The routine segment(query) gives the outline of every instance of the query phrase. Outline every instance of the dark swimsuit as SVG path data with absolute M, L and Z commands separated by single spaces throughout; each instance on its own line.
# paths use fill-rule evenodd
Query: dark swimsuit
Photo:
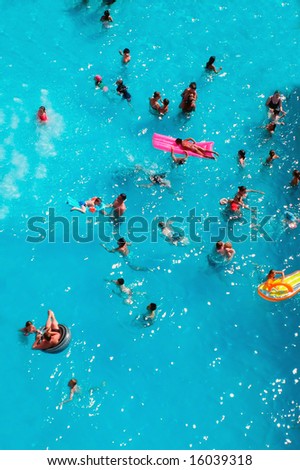
M 122 94 L 124 99 L 127 99 L 125 100 L 129 101 L 131 100 L 131 96 L 129 92 L 127 91 L 127 87 L 123 84 L 119 84 L 117 88 L 117 92 Z
M 273 102 L 272 99 L 271 99 L 268 105 L 269 108 L 275 111 L 276 110 L 280 110 L 280 102 L 276 103 Z

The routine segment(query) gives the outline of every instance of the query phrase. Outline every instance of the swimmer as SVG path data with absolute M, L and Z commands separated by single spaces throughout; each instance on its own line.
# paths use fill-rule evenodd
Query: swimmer
M 100 19 L 100 23 L 101 22 L 105 24 L 106 23 L 113 22 L 113 20 L 111 16 L 110 15 L 110 14 L 109 10 L 105 10 L 103 15 Z
M 299 185 L 300 179 L 300 171 L 298 170 L 294 170 L 293 173 L 293 177 L 290 183 L 291 186 L 295 187 Z
M 132 290 L 129 288 L 125 286 L 125 282 L 123 278 L 118 278 L 120 279 L 109 281 L 112 282 L 119 287 L 120 291 L 125 294 L 131 296 L 132 294 Z
M 122 57 L 122 61 L 125 65 L 126 64 L 131 60 L 130 51 L 128 48 L 126 48 L 122 51 L 123 50 L 119 50 L 119 52 Z
M 170 181 L 165 179 L 166 174 L 153 174 L 155 175 L 150 175 L 150 178 L 151 184 L 146 186 L 149 187 L 157 184 L 160 186 L 170 188 L 171 186 L 171 185 Z
M 217 241 L 215 247 L 215 249 L 216 253 L 220 254 L 224 256 L 225 254 L 225 250 L 224 245 L 225 245 L 223 241 Z
M 144 316 L 143 319 L 146 321 L 150 321 L 152 323 L 154 321 L 156 314 L 157 305 L 154 303 L 150 303 L 147 307 L 147 312 Z
M 164 100 L 163 98 L 163 104 L 159 109 L 159 113 L 163 115 L 167 114 L 167 113 L 169 109 L 169 100 L 165 98 Z
M 225 256 L 228 260 L 232 260 L 232 259 L 236 252 L 235 251 L 232 247 L 232 246 L 231 242 L 225 242 L 224 244 L 224 248 Z
M 182 111 L 186 113 L 190 113 L 196 110 L 196 102 L 193 94 L 189 94 L 182 104 L 181 107 Z
M 196 92 L 197 87 L 196 82 L 191 82 L 189 86 L 189 87 L 186 88 L 181 95 L 182 99 L 182 100 L 179 106 L 182 109 L 184 109 L 185 105 L 185 103 L 188 99 L 188 97 L 190 101 L 192 98 L 195 103 L 197 99 L 197 90 Z
M 129 92 L 126 90 L 128 90 L 124 83 L 122 79 L 118 79 L 116 82 L 117 88 L 116 90 L 119 95 L 122 95 L 122 98 L 127 100 L 127 102 L 130 102 L 131 100 L 131 96 Z
M 292 213 L 288 211 L 286 211 L 284 215 L 285 215 L 285 219 L 284 217 L 283 222 L 288 228 L 292 229 L 296 229 L 298 226 L 299 221 L 300 223 L 300 219 L 296 218 L 296 216 Z
M 240 195 L 236 195 L 233 199 L 224 199 L 224 203 L 228 205 L 227 206 L 225 213 L 226 215 L 226 211 L 229 216 L 233 214 L 234 218 L 241 217 L 242 213 L 241 212 L 241 208 L 243 208 L 252 211 L 252 210 L 249 206 L 244 203 L 241 196 Z
M 205 67 L 206 71 L 212 71 L 217 74 L 222 70 L 222 67 L 218 67 L 220 68 L 217 70 L 214 64 L 216 57 L 215 56 L 211 56 L 209 59 L 209 61 L 207 62 Z
M 207 150 L 201 147 L 196 142 L 193 138 L 189 138 L 185 139 L 176 138 L 175 142 L 178 145 L 184 150 L 188 151 L 192 151 L 192 152 L 204 157 L 206 156 L 206 153 L 210 153 L 214 154 L 218 156 L 219 154 L 216 152 L 211 150 Z
M 123 294 L 126 296 L 125 303 L 130 304 L 132 304 L 133 303 L 132 298 L 132 290 L 126 286 L 125 287 L 125 282 L 123 278 L 120 278 L 116 280 L 107 281 L 114 283 L 119 289 L 121 294 Z
M 90 212 L 96 212 L 96 210 L 100 210 L 105 216 L 107 214 L 106 213 L 103 209 L 103 207 L 107 207 L 109 206 L 105 206 L 102 202 L 102 199 L 99 197 L 92 197 L 91 199 L 84 201 L 79 201 L 79 207 L 74 206 L 69 210 L 73 211 L 77 211 L 82 213 L 86 213 L 87 208 Z
M 279 116 L 277 111 L 274 111 L 275 119 L 266 125 L 265 128 L 270 134 L 274 134 L 275 130 L 277 125 L 284 125 L 284 122 L 279 122 L 279 118 L 280 119 L 284 116 Z
M 117 242 L 118 246 L 117 247 L 113 249 L 109 249 L 104 245 L 100 243 L 100 244 L 104 249 L 110 253 L 113 253 L 118 252 L 122 255 L 124 256 L 128 256 L 129 252 L 128 247 L 129 246 L 132 244 L 127 242 L 126 241 L 122 236 L 121 238 L 119 238 Z
M 274 160 L 280 158 L 275 152 L 274 150 L 270 150 L 269 155 L 266 160 L 264 164 L 267 165 L 271 165 Z
M 158 112 L 158 114 L 161 108 L 159 101 L 160 102 L 162 102 L 161 98 L 161 94 L 159 92 L 155 91 L 153 94 L 153 97 L 149 98 L 149 102 L 150 106 L 151 109 Z
M 244 150 L 239 150 L 238 153 L 238 162 L 241 167 L 244 168 L 245 166 L 246 151 Z
M 95 87 L 98 88 L 103 88 L 102 79 L 103 78 L 99 75 L 95 75 L 94 77 Z
M 61 332 L 59 328 L 59 325 L 52 310 L 48 310 L 48 318 L 45 326 L 45 330 L 43 334 L 40 332 L 37 333 L 35 342 L 33 344 L 32 349 L 45 350 L 53 347 L 57 345 L 61 338 Z
M 96 89 L 100 89 L 104 91 L 105 92 L 109 91 L 108 90 L 108 87 L 106 86 L 102 83 L 102 77 L 99 75 L 95 75 L 94 77 L 95 87 Z
M 110 204 L 105 207 L 112 207 L 113 209 L 112 216 L 117 219 L 123 215 L 125 213 L 126 209 L 125 201 L 127 198 L 126 194 L 122 193 L 115 199 L 115 201 L 111 204 Z
M 70 392 L 69 397 L 68 399 L 60 403 L 60 407 L 62 407 L 64 404 L 69 402 L 73 400 L 73 397 L 76 392 L 79 392 L 79 388 L 77 384 L 78 383 L 76 379 L 74 378 L 72 378 L 68 383 L 68 387 L 70 388 Z
M 46 122 L 48 119 L 46 112 L 46 108 L 44 106 L 40 106 L 40 108 L 38 110 L 37 115 L 38 119 L 42 122 Z
M 275 109 L 276 110 L 284 114 L 286 114 L 283 110 L 282 106 L 282 102 L 281 97 L 279 91 L 276 90 L 273 95 L 269 96 L 269 97 L 266 102 L 266 105 L 269 109 L 270 113 L 274 114 Z
M 237 192 L 235 197 L 241 197 L 243 200 L 246 196 L 247 198 L 248 193 L 253 192 L 253 193 L 266 194 L 263 192 L 258 190 L 248 189 L 244 186 L 239 186 L 238 188 L 238 192 Z
M 148 188 L 154 185 L 158 185 L 162 187 L 171 188 L 171 183 L 169 180 L 165 179 L 165 173 L 161 174 L 150 174 L 149 177 L 151 183 L 146 185 L 138 185 L 139 187 L 143 187 Z
M 176 157 L 174 154 L 174 149 L 175 148 L 171 147 L 171 157 L 173 161 L 176 165 L 181 165 L 185 164 L 188 158 L 189 157 L 187 152 L 185 150 L 184 153 L 185 157 Z
M 285 276 L 283 271 L 276 271 L 272 269 L 271 269 L 268 274 L 264 285 L 264 288 L 270 291 L 274 288 L 275 288 L 276 284 L 281 284 L 281 282 L 285 280 Z M 276 275 L 281 275 L 281 277 L 279 278 L 275 278 Z
M 24 335 L 27 336 L 32 333 L 36 333 L 38 331 L 31 321 L 27 321 L 25 324 L 25 327 L 21 328 L 20 331 L 23 332 Z
M 184 233 L 182 229 L 175 228 L 173 227 L 171 222 L 163 223 L 165 222 L 159 221 L 158 226 L 161 230 L 161 234 L 165 236 L 165 240 L 176 246 L 177 246 L 179 242 L 180 244 L 184 245 L 188 244 L 188 240 L 184 235 Z

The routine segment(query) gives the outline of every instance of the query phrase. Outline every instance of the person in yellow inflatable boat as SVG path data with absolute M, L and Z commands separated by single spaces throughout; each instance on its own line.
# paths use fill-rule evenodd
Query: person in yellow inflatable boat
M 268 273 L 266 281 L 263 287 L 265 289 L 269 291 L 269 293 L 273 289 L 280 286 L 284 286 L 285 287 L 292 293 L 293 289 L 291 285 L 285 282 L 285 276 L 283 271 L 276 271 L 272 269 Z M 281 274 L 282 277 L 278 278 L 274 278 L 277 274 Z

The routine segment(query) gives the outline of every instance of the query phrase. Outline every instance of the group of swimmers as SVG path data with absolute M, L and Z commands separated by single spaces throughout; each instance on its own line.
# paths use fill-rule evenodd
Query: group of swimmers
M 105 205 L 100 197 L 94 196 L 71 207 L 71 211 L 77 211 L 82 213 L 98 211 L 104 215 L 110 215 L 113 222 L 119 221 L 126 211 L 126 194 L 122 193 L 110 204 Z M 21 331 L 26 335 L 34 333 L 36 337 L 32 349 L 45 350 L 58 344 L 60 339 L 60 332 L 58 323 L 53 312 L 49 310 L 45 328 L 40 332 L 29 320 Z M 211 158 L 215 158 L 214 155 L 218 156 L 217 152 L 205 150 L 192 138 L 181 139 L 177 138 L 174 142 L 185 152 L 183 157 L 175 157 L 173 146 L 171 150 L 171 157 L 174 164 L 179 165 L 185 164 L 189 156 L 190 151 L 202 157 L 207 155 L 207 151 L 211 153 Z M 286 114 L 282 107 L 280 92 L 276 91 L 265 101 L 269 111 L 270 123 L 265 127 L 272 134 L 278 124 L 284 124 L 281 120 Z M 256 190 L 248 189 L 244 186 L 239 186 L 236 195 L 231 199 L 223 199 L 223 203 L 227 205 L 228 210 L 234 214 L 240 213 L 241 208 L 250 209 L 244 200 L 250 192 L 264 193 Z M 191 82 L 181 95 L 180 109 L 185 113 L 190 113 L 196 111 L 197 93 L 197 82 Z M 174 227 L 172 223 L 159 222 L 158 226 L 166 240 L 174 245 L 185 244 L 187 240 L 182 230 Z M 235 252 L 230 242 L 220 241 L 215 244 L 212 260 L 213 264 L 219 259 L 229 262 L 233 259 Z M 150 111 L 158 115 L 165 115 L 169 108 L 169 102 L 167 98 L 162 99 L 160 92 L 155 91 L 149 101 Z M 110 249 L 102 245 L 110 253 L 118 253 L 124 256 L 128 256 L 130 243 L 124 238 L 120 237 L 115 248 Z M 115 280 L 111 280 L 126 298 L 126 303 L 132 303 L 132 290 L 126 286 L 123 277 Z M 146 314 L 142 317 L 147 326 L 152 324 L 156 316 L 157 305 L 151 302 L 146 308 Z M 132 97 L 122 79 L 117 79 L 116 84 L 116 92 L 130 103 Z M 161 174 L 149 174 L 150 183 L 146 187 L 156 184 L 170 188 L 170 182 Z M 216 68 L 214 64 L 216 58 L 212 55 L 204 67 L 208 71 L 217 74 L 221 71 L 223 67 Z M 69 399 L 64 401 L 61 405 L 71 400 L 78 389 L 77 380 L 73 378 L 69 381 L 70 393 Z M 130 49 L 118 50 L 124 64 L 128 64 L 131 60 Z M 41 123 L 48 120 L 45 107 L 41 106 L 36 115 Z M 114 21 L 107 9 L 99 20 L 105 25 Z M 245 166 L 246 150 L 238 150 L 238 162 L 241 167 Z M 264 164 L 269 165 L 279 157 L 272 148 Z M 100 75 L 96 75 L 94 79 L 96 88 L 107 91 Z M 300 170 L 294 170 L 291 185 L 298 186 L 300 181 Z M 275 275 L 280 272 L 272 270 L 268 274 L 267 281 L 274 282 Z M 107 209 L 111 209 L 110 213 Z

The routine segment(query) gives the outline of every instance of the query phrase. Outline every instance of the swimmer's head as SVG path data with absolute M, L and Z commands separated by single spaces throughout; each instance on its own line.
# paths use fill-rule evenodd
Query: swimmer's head
M 166 225 L 164 222 L 160 221 L 158 224 L 159 227 L 163 229 L 164 227 L 165 229 Z
M 100 83 L 102 81 L 102 77 L 100 75 L 96 75 L 94 76 L 94 80 L 96 83 Z
M 72 389 L 73 388 L 77 385 L 77 380 L 73 378 L 74 379 L 72 379 L 68 382 L 68 386 Z
M 110 11 L 109 10 L 105 10 L 104 12 L 104 16 L 108 17 L 110 15 Z
M 280 93 L 277 89 L 276 92 L 275 90 L 273 96 L 278 97 L 280 97 Z
M 224 245 L 225 248 L 232 248 L 232 243 L 230 242 L 225 242 Z
M 119 278 L 118 280 L 117 278 L 117 285 L 121 285 L 119 286 L 124 285 L 124 281 L 125 282 L 123 278 Z
M 238 189 L 240 193 L 246 193 L 247 190 L 245 186 L 239 186 Z
M 101 198 L 97 197 L 96 197 L 94 201 L 94 205 L 100 205 L 102 201 Z
M 118 196 L 119 201 L 120 200 L 125 201 L 127 198 L 126 194 L 122 193 Z
M 123 84 L 123 80 L 121 78 L 117 80 L 116 83 L 116 84 L 121 85 L 119 84 Z
M 27 321 L 25 324 L 25 327 L 28 328 L 32 325 L 32 322 L 31 321 Z
M 127 48 L 126 47 L 123 51 L 124 54 L 130 54 L 130 50 Z
M 198 89 L 197 88 L 196 82 L 191 82 L 189 86 L 189 88 L 190 88 L 194 90 Z
M 209 62 L 208 60 L 207 65 L 211 65 L 215 62 L 216 58 L 215 56 L 211 56 L 209 59 Z
M 274 150 L 270 150 L 269 155 L 272 157 L 274 157 L 276 154 Z
M 175 142 L 177 145 L 181 145 L 182 143 L 182 139 L 178 138 L 176 138 Z
M 122 247 L 126 245 L 126 240 L 122 237 L 120 238 L 119 238 L 117 242 L 120 248 L 121 247 Z
M 271 269 L 268 274 L 268 278 L 274 278 L 275 274 L 275 270 Z
M 44 112 L 46 111 L 46 108 L 44 106 L 40 106 L 39 109 L 39 111 Z
M 218 241 L 217 243 L 216 241 L 216 249 L 221 249 L 223 247 L 224 243 L 222 241 Z
M 241 150 L 238 151 L 238 154 L 239 158 L 245 159 L 246 153 L 246 151 L 241 149 Z
M 294 170 L 293 172 L 293 176 L 297 177 L 295 178 L 300 178 L 300 171 L 298 170 Z
M 163 101 L 163 103 L 166 107 L 169 103 L 169 100 L 165 98 Z
M 153 98 L 158 99 L 162 98 L 161 97 L 161 96 L 160 92 L 155 91 L 153 95 Z
M 147 306 L 147 310 L 154 311 L 156 310 L 157 306 L 155 303 L 151 303 Z

